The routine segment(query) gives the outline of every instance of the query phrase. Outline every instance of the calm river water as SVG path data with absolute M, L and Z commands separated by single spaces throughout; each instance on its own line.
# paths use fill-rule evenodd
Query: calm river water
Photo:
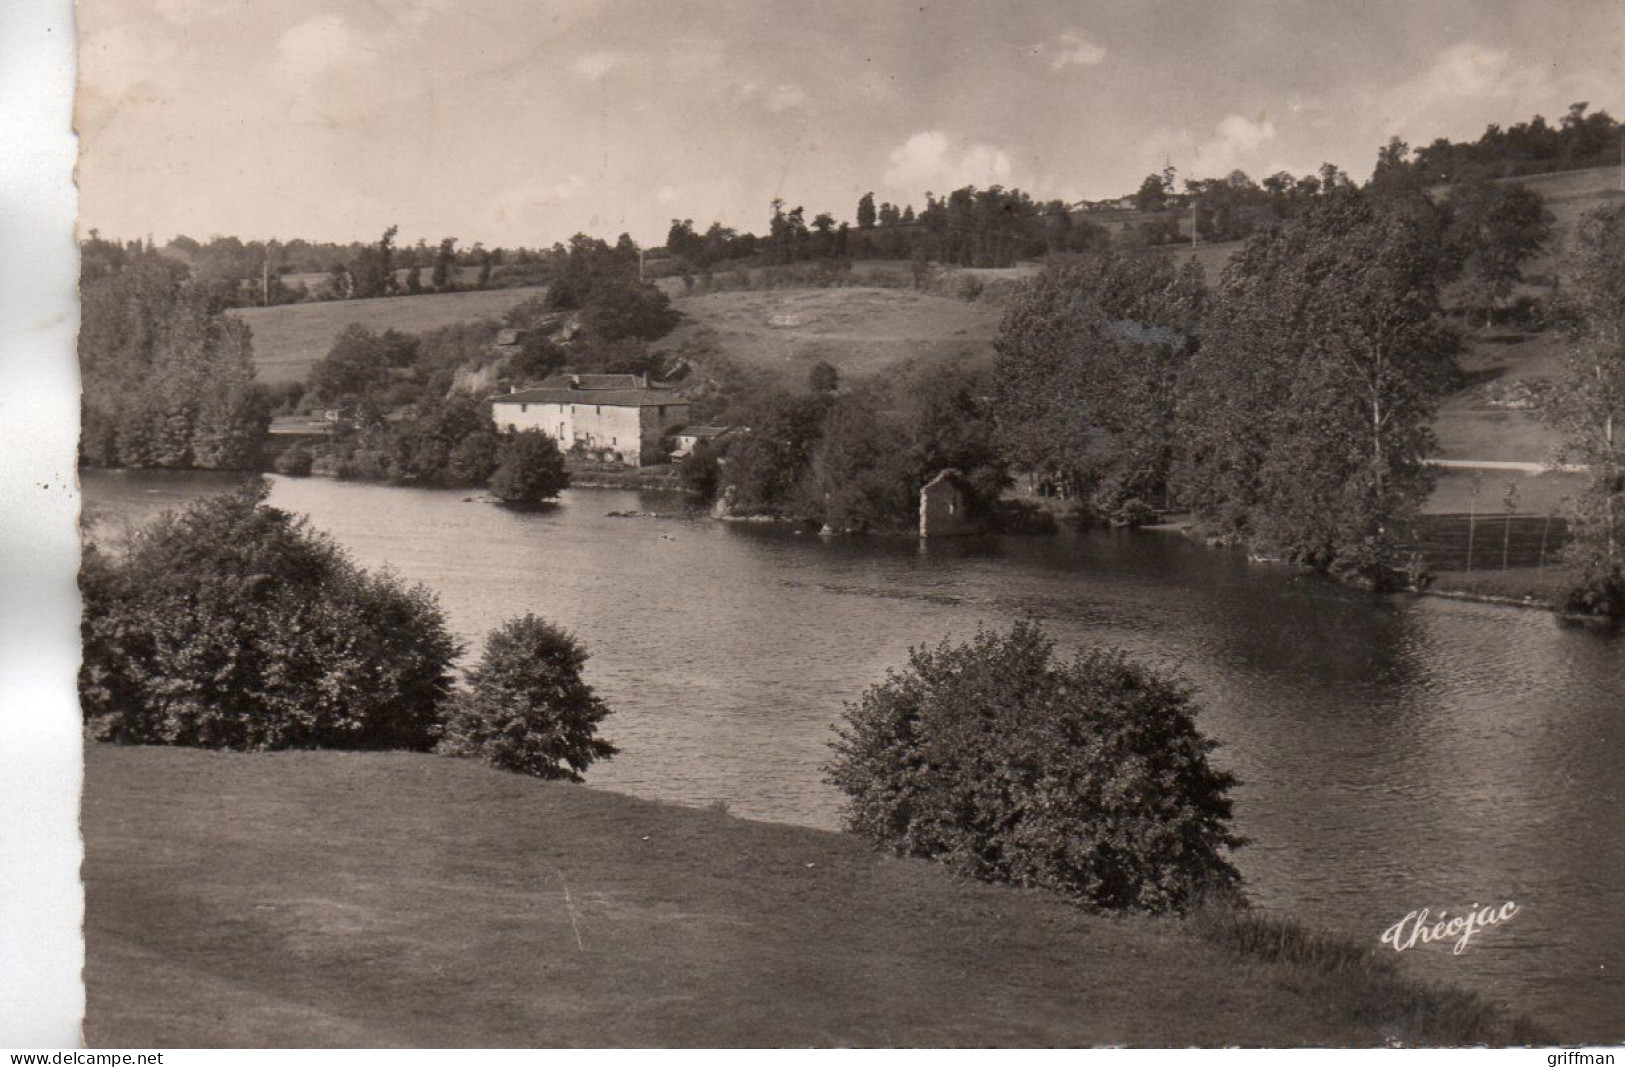
M 652 493 L 575 489 L 545 513 L 514 513 L 449 492 L 276 478 L 270 503 L 308 515 L 367 567 L 386 566 L 437 591 L 451 624 L 475 653 L 485 631 L 530 610 L 573 629 L 591 649 L 588 676 L 614 710 L 604 732 L 623 752 L 588 775 L 596 787 L 699 806 L 722 800 L 735 815 L 836 829 L 839 800 L 819 779 L 832 726 L 843 706 L 918 646 L 1029 616 L 1041 621 L 1064 647 L 1105 641 L 1188 676 L 1200 689 L 1203 729 L 1223 743 L 1215 758 L 1243 780 L 1235 795 L 1239 830 L 1253 842 L 1237 860 L 1260 906 L 1375 942 L 1383 930 L 1416 908 L 1459 914 L 1470 906 L 1517 902 L 1519 913 L 1452 956 L 1449 944 L 1419 945 L 1401 957 L 1410 973 L 1466 986 L 1544 1021 L 1568 1041 L 1625 1041 L 1625 639 L 1563 624 L 1541 612 L 1429 599 L 1382 599 L 1256 566 L 1169 534 L 1112 532 L 919 544 L 911 540 L 836 541 L 697 518 L 609 518 L 608 511 L 682 512 L 682 499 Z M 216 477 L 86 473 L 84 495 L 100 536 L 227 483 Z

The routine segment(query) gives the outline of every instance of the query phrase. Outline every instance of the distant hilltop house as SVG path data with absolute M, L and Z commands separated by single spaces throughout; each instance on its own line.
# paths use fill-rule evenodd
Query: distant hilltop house
M 690 403 L 668 387 L 650 384 L 647 375 L 615 374 L 555 375 L 536 386 L 492 398 L 492 420 L 499 431 L 541 430 L 556 440 L 563 451 L 577 450 L 634 468 L 663 462 L 661 441 L 671 430 L 688 423 Z
M 672 456 L 679 458 L 689 455 L 701 444 L 713 446 L 734 432 L 734 427 L 701 425 L 686 427 L 675 434 L 675 447 Z

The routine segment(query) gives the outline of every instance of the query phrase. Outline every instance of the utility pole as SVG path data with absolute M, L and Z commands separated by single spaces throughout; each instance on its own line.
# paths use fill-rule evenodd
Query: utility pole
M 1191 201 L 1192 219 L 1192 225 L 1191 244 L 1193 251 L 1196 249 L 1198 240 L 1197 227 L 1197 199 L 1193 192 Z

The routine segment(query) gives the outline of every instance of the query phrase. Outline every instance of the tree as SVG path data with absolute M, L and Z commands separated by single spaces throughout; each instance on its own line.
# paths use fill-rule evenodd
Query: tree
M 847 707 L 825 776 L 847 798 L 847 828 L 895 854 L 934 859 L 975 878 L 1054 890 L 1087 907 L 1104 910 L 1181 911 L 1209 893 L 1234 889 L 1240 879 L 1227 854 L 1243 843 L 1230 829 L 1232 778 L 1207 763 L 1214 744 L 1197 731 L 1192 693 L 1185 684 L 1105 649 L 1081 651 L 1070 663 L 1057 662 L 1052 641 L 1034 624 L 1022 622 L 1005 634 L 982 630 L 970 643 L 911 650 L 909 664 Z
M 825 360 L 820 360 L 809 370 L 808 387 L 813 393 L 833 393 L 839 390 L 839 374 L 837 368 Z
M 456 239 L 449 237 L 442 240 L 436 253 L 431 274 L 431 282 L 437 291 L 447 291 L 452 283 L 451 273 L 455 263 Z
M 1167 196 L 1170 191 L 1160 174 L 1147 175 L 1135 195 L 1136 209 L 1142 212 L 1154 212 L 1163 210 L 1166 205 Z
M 549 501 L 570 484 L 563 456 L 553 438 L 539 430 L 526 430 L 510 436 L 501 461 L 489 481 L 489 489 L 502 503 L 513 505 L 533 505 Z
M 1571 540 L 1564 552 L 1580 578 L 1567 603 L 1570 610 L 1625 617 L 1625 207 L 1599 208 L 1583 217 L 1576 233 L 1565 290 L 1572 327 L 1571 346 L 1561 375 L 1543 404 L 1544 418 L 1564 434 L 1560 458 L 1586 467 L 1587 485 L 1570 509 Z
M 1551 238 L 1554 219 L 1539 195 L 1517 183 L 1480 181 L 1464 185 L 1453 192 L 1450 202 L 1454 214 L 1449 232 L 1454 254 L 1460 258 L 1465 282 L 1486 314 L 1486 326 L 1492 322 L 1495 310 L 1503 304 L 1523 277 L 1522 265 L 1540 252 Z
M 399 228 L 392 225 L 385 231 L 377 245 L 364 248 L 358 256 L 353 267 L 354 293 L 355 298 L 369 298 L 387 295 L 396 289 L 393 264 L 394 240 Z
M 1010 304 L 994 344 L 997 352 L 998 438 L 1003 454 L 1014 463 L 1051 481 L 1068 495 L 1093 494 L 1097 508 L 1111 518 L 1123 518 L 1166 503 L 1176 431 L 1174 423 L 1181 371 L 1191 355 L 1206 296 L 1198 267 L 1178 271 L 1166 258 L 1102 254 L 1043 273 Z
M 94 238 L 86 243 L 79 349 L 82 379 L 82 456 L 87 465 L 232 468 L 254 466 L 268 423 L 264 402 L 254 380 L 251 333 L 243 323 L 223 315 L 213 287 L 191 283 L 184 268 L 162 254 L 143 249 L 120 249 Z
M 351 403 L 376 392 L 390 380 L 390 370 L 393 358 L 399 354 L 399 347 L 386 343 L 383 337 L 353 322 L 341 331 L 327 354 L 310 370 L 308 392 L 323 402 L 336 404 Z
M 170 512 L 133 536 L 126 552 L 114 559 L 88 549 L 80 581 L 85 605 L 80 690 L 85 719 L 94 737 L 121 742 L 247 749 L 327 747 L 428 749 L 438 740 L 442 702 L 451 690 L 450 666 L 459 651 L 431 594 L 386 574 L 372 575 L 353 564 L 332 541 L 292 515 L 263 504 L 269 488 L 259 479 L 238 491 L 197 501 L 180 512 Z
M 1431 448 L 1430 418 L 1451 376 L 1457 338 L 1442 320 L 1437 294 L 1437 241 L 1428 221 L 1410 212 L 1383 210 L 1362 192 L 1339 188 L 1299 220 L 1275 233 L 1257 235 L 1232 259 L 1218 288 L 1201 346 L 1182 379 L 1177 492 L 1210 531 L 1307 566 L 1379 582 L 1391 580 L 1393 558 L 1432 480 L 1424 461 Z
M 877 219 L 876 207 L 873 192 L 866 192 L 859 199 L 856 211 L 856 221 L 858 230 L 869 230 L 875 227 Z
M 509 621 L 489 635 L 481 662 L 468 674 L 468 688 L 458 693 L 447 716 L 442 753 L 476 758 L 500 768 L 540 778 L 582 781 L 582 774 L 591 764 L 614 756 L 616 747 L 597 736 L 598 727 L 610 710 L 580 676 L 588 654 L 576 639 L 561 629 L 529 614 Z

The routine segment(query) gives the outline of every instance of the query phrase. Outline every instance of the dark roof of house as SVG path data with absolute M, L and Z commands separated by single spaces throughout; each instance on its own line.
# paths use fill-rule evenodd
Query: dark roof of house
M 491 398 L 494 404 L 533 403 L 574 404 L 625 407 L 643 407 L 673 405 L 685 405 L 689 402 L 672 390 L 647 388 L 619 389 L 595 389 L 547 388 L 537 387 Z

